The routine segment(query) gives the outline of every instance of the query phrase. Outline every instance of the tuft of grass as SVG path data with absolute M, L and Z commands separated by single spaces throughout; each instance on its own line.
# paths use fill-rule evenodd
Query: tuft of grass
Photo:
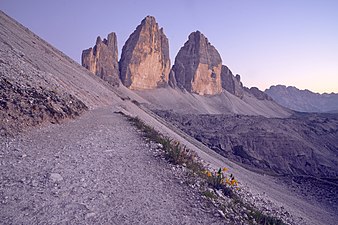
M 205 191 L 203 191 L 202 194 L 206 197 L 210 199 L 217 199 L 217 195 L 215 195 L 215 193 L 211 191 L 207 190 Z
M 163 138 L 155 129 L 145 124 L 137 117 L 126 116 L 130 122 L 134 124 L 137 128 L 143 132 L 143 136 L 149 141 L 158 142 L 156 143 L 161 143 Z
M 163 149 L 165 153 L 165 158 L 173 164 L 178 165 L 185 165 L 189 169 L 198 174 L 202 174 L 204 170 L 204 166 L 200 162 L 196 161 L 196 154 L 180 144 L 180 143 L 169 138 L 165 137 L 159 133 L 153 128 L 149 126 L 144 123 L 137 117 L 133 117 L 127 116 L 128 120 L 134 124 L 137 128 L 143 132 L 143 136 L 149 141 L 152 141 L 161 144 Z
M 271 216 L 266 215 L 260 211 L 259 210 L 251 209 L 251 212 L 249 213 L 249 217 L 253 218 L 258 224 L 269 225 L 285 225 L 285 223 L 279 219 L 276 218 Z

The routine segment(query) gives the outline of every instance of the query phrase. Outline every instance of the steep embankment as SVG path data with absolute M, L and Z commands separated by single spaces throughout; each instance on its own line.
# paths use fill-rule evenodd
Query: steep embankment
M 42 123 L 46 121 L 57 122 L 64 118 L 76 116 L 88 108 L 93 108 L 109 104 L 114 100 L 119 100 L 116 96 L 102 80 L 93 75 L 87 70 L 53 47 L 20 24 L 10 18 L 2 12 L 0 12 L 0 85 L 1 89 L 0 100 L 0 135 L 6 135 L 23 129 L 26 127 Z

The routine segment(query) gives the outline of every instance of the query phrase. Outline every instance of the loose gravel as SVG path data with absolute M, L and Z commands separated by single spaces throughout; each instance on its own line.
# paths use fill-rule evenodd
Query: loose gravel
M 2 138 L 0 148 L 0 218 L 1 224 L 225 224 L 216 209 L 209 205 L 207 200 L 202 198 L 198 192 L 184 184 L 174 173 L 168 163 L 153 156 L 150 146 L 145 141 L 135 127 L 131 126 L 122 115 L 114 114 L 110 108 L 101 108 L 86 113 L 77 120 L 72 121 L 59 125 L 55 124 L 30 131 L 14 138 Z

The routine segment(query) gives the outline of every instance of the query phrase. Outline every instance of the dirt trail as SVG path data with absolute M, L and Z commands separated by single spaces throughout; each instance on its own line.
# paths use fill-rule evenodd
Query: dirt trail
M 180 181 L 171 170 L 171 166 L 164 161 L 154 157 L 148 146 L 139 133 L 123 116 L 114 113 L 111 108 L 103 108 L 87 112 L 77 120 L 68 122 L 61 125 L 53 125 L 33 130 L 14 139 L 2 139 L 0 146 L 0 217 L 1 224 L 168 224 L 223 224 L 219 217 L 215 217 L 213 209 L 205 208 L 205 202 L 200 196 L 187 186 L 180 184 Z

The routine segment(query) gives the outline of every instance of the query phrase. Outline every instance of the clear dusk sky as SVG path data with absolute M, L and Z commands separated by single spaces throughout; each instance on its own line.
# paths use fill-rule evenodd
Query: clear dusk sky
M 256 86 L 264 90 L 272 85 L 281 84 L 295 86 L 301 89 L 308 89 L 315 92 L 338 92 L 338 0 L 166 0 L 112 0 L 108 1 L 66 0 L 0 0 L 0 9 L 13 18 L 80 63 L 82 50 L 94 46 L 98 34 L 103 38 L 113 31 L 118 35 L 119 55 L 123 45 L 129 36 L 145 16 L 150 15 L 155 17 L 160 27 L 162 27 L 169 40 L 171 60 L 172 64 L 177 53 L 191 32 L 200 30 L 218 50 L 223 60 L 223 64 L 228 66 L 234 74 L 240 74 L 244 85 L 249 87 Z

